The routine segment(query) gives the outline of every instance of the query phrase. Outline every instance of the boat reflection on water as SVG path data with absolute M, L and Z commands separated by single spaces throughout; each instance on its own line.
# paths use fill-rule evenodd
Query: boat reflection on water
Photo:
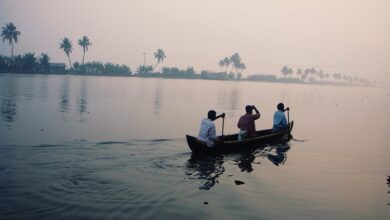
M 225 167 L 222 165 L 226 162 L 232 161 L 239 167 L 241 172 L 246 172 L 251 173 L 254 169 L 253 164 L 261 164 L 261 160 L 265 158 L 272 162 L 275 166 L 283 165 L 287 159 L 287 152 L 290 148 L 289 143 L 284 143 L 286 144 L 260 146 L 256 149 L 245 150 L 238 153 L 234 153 L 215 155 L 206 155 L 192 154 L 190 159 L 187 161 L 185 174 L 191 177 L 188 179 L 198 179 L 203 180 L 199 190 L 209 190 L 217 183 L 219 183 L 218 179 L 225 171 Z
M 224 161 L 224 157 L 222 155 L 214 156 L 198 155 L 192 154 L 186 165 L 186 175 L 193 177 L 189 179 L 196 179 L 194 178 L 205 180 L 199 188 L 201 190 L 208 190 L 214 186 L 218 181 L 218 177 L 224 173 L 225 169 L 223 165 Z
M 387 184 L 389 188 L 390 186 L 390 176 L 387 176 Z M 387 204 L 390 206 L 390 203 Z M 387 192 L 390 193 L 390 191 Z

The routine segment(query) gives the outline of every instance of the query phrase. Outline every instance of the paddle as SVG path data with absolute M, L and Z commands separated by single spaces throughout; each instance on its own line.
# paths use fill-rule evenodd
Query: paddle
M 289 107 L 286 108 L 288 119 L 288 123 L 289 135 L 289 139 L 292 139 L 293 138 L 291 134 L 290 124 L 289 117 L 289 109 L 290 111 Z
M 224 121 L 225 117 L 223 117 L 222 128 L 222 136 L 223 138 L 224 130 Z
M 290 111 L 289 107 L 286 108 L 287 112 L 288 120 L 288 124 L 290 124 L 289 119 L 289 109 Z
M 289 130 L 289 137 L 293 140 L 299 142 L 304 142 L 307 140 L 302 140 L 294 139 L 292 135 L 291 134 L 291 130 Z M 288 123 L 288 125 L 290 125 L 289 116 L 289 110 L 290 110 L 288 106 L 285 110 L 287 111 Z
M 224 137 L 224 125 L 225 113 L 224 113 L 220 115 L 223 119 L 222 124 L 222 133 L 220 141 L 223 142 L 224 140 L 223 141 Z

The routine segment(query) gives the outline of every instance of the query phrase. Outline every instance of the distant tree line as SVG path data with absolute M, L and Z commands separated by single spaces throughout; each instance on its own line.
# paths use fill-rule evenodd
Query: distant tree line
M 316 69 L 312 67 L 303 69 L 299 68 L 294 72 L 292 68 L 287 66 L 283 66 L 281 72 L 285 79 L 296 80 L 303 83 L 318 83 L 345 84 L 368 85 L 371 83 L 367 79 L 354 76 L 350 76 L 346 74 L 336 73 L 326 73 L 321 69 Z
M 185 69 L 180 69 L 176 67 L 163 67 L 161 71 L 162 72 L 154 72 L 153 70 L 153 66 L 145 66 L 141 65 L 134 74 L 133 76 L 153 78 L 175 78 L 192 79 L 196 79 L 219 80 L 236 80 L 234 76 L 234 74 L 228 74 L 225 72 L 216 72 L 205 70 L 203 70 L 199 73 L 195 71 L 193 67 L 188 67 Z
M 39 56 L 38 57 L 33 53 L 29 52 L 23 55 L 16 55 L 18 56 L 11 57 L 0 55 L 0 72 L 49 72 L 49 61 L 50 59 L 48 55 L 43 53 Z
M 21 33 L 11 21 L 3 27 L 1 34 L 3 42 L 7 41 L 11 47 L 11 57 L 0 55 L 0 72 L 11 72 L 34 73 L 53 73 L 51 72 L 59 73 L 58 71 L 52 71 L 50 60 L 50 58 L 47 54 L 43 53 L 39 56 L 37 56 L 33 53 L 29 52 L 23 55 L 14 56 L 13 50 L 14 44 L 18 42 L 18 38 Z M 82 63 L 75 62 L 73 67 L 70 55 L 71 55 L 73 48 L 72 42 L 69 38 L 65 37 L 60 41 L 60 46 L 59 48 L 63 50 L 67 57 L 69 62 L 69 69 L 61 71 L 60 73 L 107 75 L 131 75 L 131 71 L 129 67 L 125 65 L 120 65 L 111 63 L 91 62 L 84 63 L 85 59 L 85 54 L 92 43 L 87 36 L 83 36 L 78 42 L 79 46 L 83 48 Z M 158 62 L 162 61 L 161 55 L 162 56 L 160 50 L 158 54 Z
M 156 67 L 166 59 L 166 53 L 160 48 L 153 54 L 156 61 L 155 65 L 148 65 L 144 64 L 139 66 L 134 75 L 128 66 L 94 61 L 85 63 L 85 55 L 92 43 L 88 36 L 84 36 L 77 41 L 83 52 L 81 64 L 77 61 L 72 65 L 71 55 L 73 50 L 73 43 L 67 36 L 60 40 L 59 48 L 63 50 L 68 59 L 69 67 L 66 71 L 64 65 L 62 73 L 101 75 L 116 75 L 127 76 L 150 77 L 175 78 L 203 79 L 222 80 L 240 80 L 242 77 L 242 72 L 246 69 L 246 65 L 243 63 L 239 53 L 234 53 L 233 55 L 225 57 L 218 62 L 220 68 L 220 72 L 216 72 L 204 70 L 199 73 L 195 72 L 193 66 L 183 70 L 176 67 L 163 67 L 161 71 L 157 71 Z M 356 84 L 354 85 L 368 85 L 372 84 L 366 79 L 339 73 L 325 73 L 322 69 L 308 68 L 305 69 L 299 68 L 295 71 L 290 67 L 284 65 L 281 71 L 283 77 L 267 74 L 259 74 L 249 75 L 245 80 L 258 81 L 296 83 Z M 11 22 L 2 27 L 1 35 L 3 42 L 7 42 L 11 47 L 11 57 L 0 55 L 0 72 L 11 72 L 52 73 L 51 68 L 50 57 L 44 53 L 38 56 L 31 52 L 21 55 L 14 56 L 14 43 L 18 43 L 18 38 L 21 33 L 12 22 Z
M 62 71 L 64 72 L 53 71 L 51 67 L 50 58 L 47 54 L 43 53 L 39 56 L 36 56 L 33 52 L 28 52 L 27 54 L 14 56 L 13 58 L 6 56 L 0 55 L 0 72 L 36 73 L 66 73 L 79 74 L 102 75 L 118 75 L 129 76 L 131 75 L 131 71 L 129 67 L 125 65 L 120 65 L 111 63 L 93 62 L 88 62 L 84 64 L 80 64 L 77 62 L 74 63 L 74 68 L 67 70 Z
M 193 67 L 189 67 L 184 70 L 180 70 L 179 68 L 175 67 L 170 68 L 168 67 L 163 67 L 162 70 L 161 75 L 167 78 L 198 78 L 196 72 L 195 72 Z
M 72 73 L 86 74 L 93 75 L 114 75 L 129 76 L 131 75 L 131 71 L 129 67 L 125 65 L 121 65 L 115 64 L 109 62 L 105 63 L 99 62 L 93 61 L 95 62 L 89 62 L 82 64 L 75 62 L 73 68 L 69 71 Z
M 235 53 L 229 57 L 225 57 L 218 62 L 218 64 L 221 69 L 221 71 L 219 75 L 224 75 L 221 73 L 225 73 L 227 78 L 232 79 L 240 79 L 242 76 L 242 71 L 246 69 L 246 65 L 243 63 L 239 54 L 240 53 Z M 230 65 L 231 67 L 229 74 L 228 73 L 228 69 Z M 225 71 L 223 71 L 223 68 L 225 68 Z

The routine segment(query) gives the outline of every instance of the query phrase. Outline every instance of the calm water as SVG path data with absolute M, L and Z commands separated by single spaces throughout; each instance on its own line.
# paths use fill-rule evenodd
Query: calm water
M 235 82 L 104 77 L 17 75 L 2 74 L 0 80 L 0 219 L 226 219 L 390 219 L 390 186 L 387 179 L 390 175 L 390 90 L 381 88 L 363 88 Z M 194 158 L 184 140 L 185 134 L 197 134 L 201 120 L 210 108 L 219 112 L 226 112 L 225 133 L 237 133 L 236 123 L 246 104 L 254 104 L 259 107 L 262 116 L 256 123 L 258 129 L 270 128 L 276 104 L 281 101 L 291 108 L 290 116 L 295 122 L 293 133 L 295 138 L 303 141 L 291 141 L 288 145 L 269 146 L 253 151 L 207 158 Z M 222 120 L 215 122 L 220 134 Z

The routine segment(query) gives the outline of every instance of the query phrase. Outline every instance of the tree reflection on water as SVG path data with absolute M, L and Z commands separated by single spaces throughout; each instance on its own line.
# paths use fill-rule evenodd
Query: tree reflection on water
M 2 121 L 12 123 L 10 122 L 14 122 L 16 119 L 16 111 L 17 107 L 16 105 L 15 98 L 13 97 L 5 97 L 1 99 L 0 108 L 0 113 L 2 117 Z
M 192 154 L 190 159 L 187 161 L 185 174 L 192 177 L 189 179 L 197 179 L 204 180 L 199 188 L 201 190 L 208 190 L 212 188 L 218 182 L 218 178 L 225 172 L 225 168 L 223 164 L 228 161 L 234 161 L 237 166 L 239 167 L 241 172 L 246 172 L 251 173 L 254 169 L 253 164 L 261 164 L 259 160 L 266 158 L 270 161 L 277 166 L 282 165 L 286 162 L 287 158 L 287 151 L 291 148 L 287 142 L 286 144 L 273 145 L 269 145 L 261 146 L 255 149 L 250 149 L 244 150 L 238 153 L 234 153 L 215 155 L 204 155 Z

